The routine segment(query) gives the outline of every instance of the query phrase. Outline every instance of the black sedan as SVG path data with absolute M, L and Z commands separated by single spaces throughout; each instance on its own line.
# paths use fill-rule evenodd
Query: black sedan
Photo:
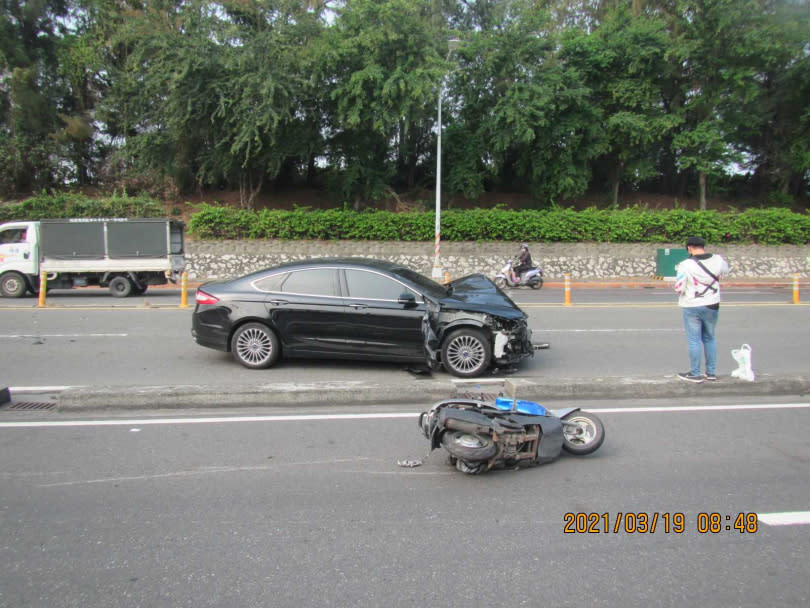
M 526 314 L 483 274 L 470 275 L 443 286 L 401 265 L 379 260 L 352 258 L 322 258 L 284 264 L 228 281 L 206 283 L 197 290 L 191 333 L 199 345 L 231 353 L 238 362 L 249 368 L 268 368 L 281 358 L 367 359 L 405 362 L 435 369 L 441 365 L 451 374 L 461 377 L 477 377 L 493 366 L 511 366 L 534 352 Z

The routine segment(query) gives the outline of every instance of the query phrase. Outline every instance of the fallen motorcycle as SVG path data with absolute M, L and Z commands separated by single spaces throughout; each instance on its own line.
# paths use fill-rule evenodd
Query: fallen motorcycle
M 430 444 L 431 451 L 441 446 L 449 453 L 449 463 L 465 474 L 478 474 L 493 469 L 546 463 L 555 460 L 563 450 L 574 455 L 586 455 L 594 452 L 602 445 L 605 435 L 603 423 L 593 414 L 574 408 L 548 410 L 538 403 L 499 396 L 493 403 L 471 399 L 451 399 L 438 402 L 428 410 L 420 414 L 419 425 Z

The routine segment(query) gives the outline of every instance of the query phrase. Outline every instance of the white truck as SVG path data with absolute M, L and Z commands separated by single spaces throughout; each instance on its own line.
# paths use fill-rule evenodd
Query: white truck
M 72 288 L 95 285 L 108 288 L 113 296 L 124 297 L 146 293 L 148 285 L 159 285 L 177 281 L 185 268 L 184 247 L 184 223 L 169 219 L 92 219 L 76 218 L 10 222 L 0 225 L 0 295 L 7 297 L 22 297 L 26 292 L 39 293 L 41 272 L 46 273 L 46 289 Z

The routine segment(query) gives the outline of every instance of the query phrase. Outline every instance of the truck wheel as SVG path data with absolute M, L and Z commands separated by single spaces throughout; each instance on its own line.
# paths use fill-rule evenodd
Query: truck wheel
M 0 292 L 4 297 L 19 298 L 23 296 L 27 290 L 28 286 L 25 277 L 21 274 L 17 272 L 9 272 L 4 274 L 0 280 Z
M 112 295 L 119 298 L 128 297 L 132 292 L 133 288 L 132 284 L 128 278 L 121 276 L 117 276 L 112 279 L 109 284 L 109 290 Z

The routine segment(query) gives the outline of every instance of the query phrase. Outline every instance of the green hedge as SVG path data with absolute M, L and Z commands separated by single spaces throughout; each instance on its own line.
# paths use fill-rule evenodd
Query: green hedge
M 711 243 L 803 244 L 810 242 L 810 216 L 781 208 L 753 209 L 732 212 L 672 210 L 652 210 L 644 207 L 617 210 L 591 208 L 581 211 L 562 208 L 516 211 L 495 209 L 447 210 L 442 212 L 442 239 L 446 241 L 617 242 L 683 243 L 688 236 L 701 235 Z M 432 241 L 434 237 L 434 214 L 430 212 L 395 213 L 376 210 L 357 212 L 339 209 L 317 210 L 299 208 L 292 211 L 266 209 L 254 211 L 204 204 L 198 207 L 189 222 L 189 231 L 200 239 L 262 239 L 373 240 Z M 151 198 L 120 195 L 96 199 L 77 194 L 59 193 L 35 196 L 19 203 L 0 206 L 0 221 L 74 217 L 164 217 L 166 213 L 163 205 Z
M 0 206 L 0 222 L 20 220 L 36 221 L 44 219 L 80 217 L 81 218 L 146 217 L 165 217 L 166 213 L 162 204 L 148 197 L 120 195 L 116 194 L 110 197 L 94 199 L 80 194 L 67 193 L 41 194 L 17 203 Z
M 781 209 L 755 209 L 738 212 L 667 210 L 662 211 L 643 208 L 608 210 L 592 208 L 581 211 L 559 208 L 547 210 L 517 211 L 497 209 L 449 210 L 442 212 L 442 240 L 454 241 L 622 242 L 683 243 L 688 236 L 700 235 L 712 243 L 730 243 L 793 244 L 802 245 L 810 242 L 810 216 Z M 282 239 L 430 241 L 434 239 L 434 214 L 427 212 L 395 213 L 383 211 L 312 210 L 308 209 L 250 211 L 204 204 L 191 216 L 189 231 L 200 239 Z

